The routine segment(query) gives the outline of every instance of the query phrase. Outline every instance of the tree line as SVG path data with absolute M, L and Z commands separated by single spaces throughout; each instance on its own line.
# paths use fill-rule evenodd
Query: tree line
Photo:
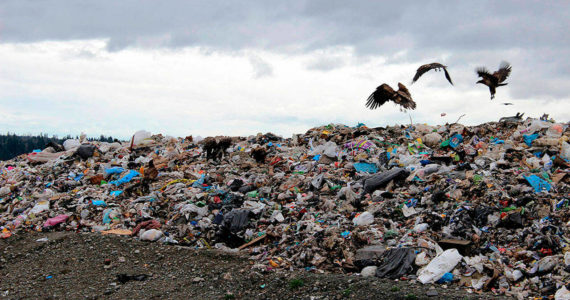
M 70 135 L 60 138 L 54 135 L 50 137 L 46 134 L 34 135 L 17 135 L 13 133 L 8 133 L 4 134 L 0 134 L 0 160 L 8 160 L 25 153 L 29 153 L 37 149 L 41 150 L 45 149 L 47 144 L 51 142 L 59 144 L 63 144 L 64 141 L 68 139 L 79 139 L 79 136 L 73 137 Z M 88 141 L 93 141 L 112 142 L 117 140 L 110 136 L 101 135 L 99 138 L 87 138 Z

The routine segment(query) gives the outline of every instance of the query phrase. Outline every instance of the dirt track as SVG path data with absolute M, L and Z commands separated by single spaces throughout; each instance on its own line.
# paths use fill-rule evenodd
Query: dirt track
M 322 299 L 426 299 L 430 286 L 373 278 L 365 278 L 340 274 L 317 274 L 304 271 L 288 271 L 282 270 L 263 273 L 251 269 L 251 264 L 245 256 L 214 251 L 199 251 L 181 247 L 139 242 L 128 237 L 57 232 L 48 234 L 32 233 L 17 235 L 5 240 L 0 240 L 0 297 L 4 299 L 57 299 L 96 299 L 103 298 L 126 299 Z M 480 296 L 450 287 L 446 289 L 436 286 L 437 295 L 429 299 L 498 299 L 492 295 Z M 143 281 L 132 280 L 121 284 L 118 274 L 149 276 Z M 47 237 L 47 242 L 35 241 Z

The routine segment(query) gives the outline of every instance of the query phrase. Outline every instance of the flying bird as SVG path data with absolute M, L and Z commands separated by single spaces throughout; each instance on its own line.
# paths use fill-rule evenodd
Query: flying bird
M 477 82 L 488 86 L 491 94 L 491 99 L 494 99 L 497 87 L 507 85 L 507 83 L 502 83 L 507 79 L 511 72 L 512 66 L 507 62 L 503 61 L 500 65 L 499 70 L 498 70 L 491 74 L 485 67 L 480 67 L 476 69 L 476 72 L 482 79 Z
M 509 105 L 513 105 L 513 103 L 503 103 L 501 104 L 506 106 Z
M 377 87 L 377 88 L 368 98 L 365 106 L 371 109 L 375 109 L 381 106 L 388 101 L 392 101 L 397 104 L 401 106 L 401 109 L 410 109 L 412 110 L 416 108 L 416 103 L 412 99 L 411 95 L 407 88 L 401 83 L 398 83 L 399 91 L 394 91 L 390 86 L 385 83 Z
M 437 63 L 426 64 L 419 67 L 412 81 L 412 84 L 418 80 L 423 74 L 431 70 L 440 71 L 443 69 L 446 79 L 451 83 L 449 84 L 453 85 L 453 83 L 449 74 L 447 70 L 447 66 L 445 66 L 441 64 L 436 62 Z

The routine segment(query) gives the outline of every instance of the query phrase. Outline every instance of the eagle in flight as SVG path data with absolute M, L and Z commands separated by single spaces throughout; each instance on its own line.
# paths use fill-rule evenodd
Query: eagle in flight
M 366 103 L 366 107 L 371 109 L 375 109 L 381 106 L 388 101 L 392 101 L 397 104 L 401 106 L 401 109 L 409 109 L 413 110 L 416 108 L 416 104 L 413 100 L 410 93 L 406 87 L 402 83 L 398 83 L 398 90 L 394 91 L 389 85 L 385 83 L 377 87 L 377 88 L 368 98 Z
M 412 81 L 412 84 L 416 82 L 423 74 L 431 70 L 440 71 L 443 69 L 446 79 L 451 83 L 449 84 L 453 85 L 453 83 L 449 74 L 447 70 L 447 66 L 445 66 L 439 63 L 435 62 L 436 63 L 427 64 L 423 65 L 418 68 L 416 73 Z
M 477 67 L 476 72 L 482 79 L 477 82 L 488 86 L 491 94 L 491 99 L 494 99 L 497 87 L 507 85 L 507 83 L 502 83 L 507 79 L 511 72 L 512 66 L 507 62 L 503 61 L 500 65 L 499 70 L 498 70 L 491 74 L 485 67 Z

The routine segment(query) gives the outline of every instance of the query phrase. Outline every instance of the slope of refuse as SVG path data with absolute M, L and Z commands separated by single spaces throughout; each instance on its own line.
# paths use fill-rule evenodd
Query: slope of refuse
M 135 133 L 131 141 L 123 143 L 86 142 L 71 140 L 0 163 L 0 226 L 2 238 L 9 238 L 27 231 L 78 231 L 131 236 L 135 239 L 248 254 L 254 270 L 261 272 L 283 269 L 322 273 L 352 273 L 414 282 L 418 284 L 444 284 L 476 291 L 481 290 L 520 297 L 553 295 L 560 300 L 569 295 L 570 250 L 567 237 L 570 224 L 568 212 L 570 152 L 568 123 L 528 118 L 524 121 L 519 115 L 476 126 L 450 124 L 434 126 L 423 124 L 370 128 L 362 124 L 356 127 L 335 124 L 314 128 L 290 138 L 283 138 L 270 133 L 246 137 L 172 138 L 141 131 Z

